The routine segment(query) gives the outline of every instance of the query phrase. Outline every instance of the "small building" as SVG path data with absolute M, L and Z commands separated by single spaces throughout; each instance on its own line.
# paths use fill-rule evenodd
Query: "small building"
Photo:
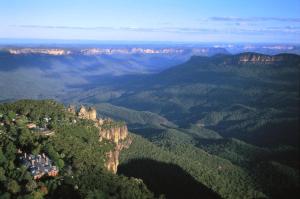
M 36 155 L 23 153 L 21 157 L 19 158 L 22 164 L 27 167 L 31 174 L 35 180 L 39 179 L 43 176 L 45 175 L 52 176 L 57 176 L 59 171 L 57 167 L 53 165 L 51 160 L 43 153 L 42 155 Z
M 55 131 L 51 130 L 46 127 L 37 127 L 35 124 L 31 123 L 26 125 L 28 126 L 27 127 L 32 130 L 32 132 L 36 133 L 43 136 L 50 136 L 55 134 Z
M 49 136 L 54 135 L 55 132 L 51 130 L 50 130 L 47 128 L 36 128 L 35 127 L 34 132 L 39 134 L 40 135 L 45 136 Z
M 32 123 L 28 123 L 26 126 L 27 128 L 32 129 L 37 127 L 36 124 Z
M 44 122 L 45 120 L 48 124 L 51 119 L 50 117 L 44 117 Z

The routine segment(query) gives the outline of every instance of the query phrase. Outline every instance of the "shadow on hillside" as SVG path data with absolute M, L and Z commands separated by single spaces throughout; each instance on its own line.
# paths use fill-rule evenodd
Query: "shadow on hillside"
M 168 199 L 177 199 L 187 198 L 191 199 L 206 198 L 220 198 L 217 194 L 202 184 L 197 181 L 190 175 L 178 166 L 173 164 L 160 162 L 154 160 L 148 159 L 136 159 L 124 164 L 120 165 L 118 168 L 118 173 L 123 175 L 142 179 L 143 181 L 151 191 L 155 193 L 156 197 L 163 193 Z

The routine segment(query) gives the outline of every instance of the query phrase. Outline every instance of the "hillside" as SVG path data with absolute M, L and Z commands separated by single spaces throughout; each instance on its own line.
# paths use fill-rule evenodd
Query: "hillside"
M 110 160 L 106 153 L 111 153 L 116 144 L 105 137 L 107 134 L 102 130 L 100 134 L 106 134 L 99 142 L 99 130 L 92 119 L 79 118 L 72 113 L 68 112 L 64 106 L 52 100 L 35 101 L 31 100 L 22 100 L 14 103 L 0 105 L 0 120 L 1 124 L 0 129 L 0 194 L 1 198 L 131 198 L 153 198 L 152 194 L 143 183 L 139 180 L 116 175 L 110 172 L 107 167 Z M 99 127 L 107 129 L 110 128 L 105 123 Z M 114 128 L 118 124 L 110 125 Z
M 195 194 L 210 198 L 286 198 L 286 192 L 292 198 L 299 198 L 299 131 L 299 101 L 300 59 L 298 55 L 286 54 L 281 54 L 273 56 L 254 53 L 244 53 L 235 55 L 227 55 L 221 54 L 210 57 L 204 57 L 194 56 L 186 62 L 155 74 L 141 74 L 117 76 L 108 76 L 104 79 L 100 76 L 93 76 L 87 84 L 79 84 L 61 93 L 56 93 L 55 97 L 66 104 L 83 104 L 95 107 L 98 115 L 128 122 L 129 136 L 132 140 L 130 147 L 119 152 L 109 154 L 110 159 L 114 162 L 115 154 L 120 155 L 120 164 L 118 168 L 118 173 L 127 176 L 124 180 L 133 177 L 141 179 L 147 188 L 141 192 L 149 189 L 158 198 L 161 194 L 169 198 L 182 198 L 180 187 L 189 191 L 183 193 L 191 198 L 196 198 Z M 110 166 L 116 170 L 116 164 Z M 108 129 L 114 126 L 109 124 Z M 106 134 L 111 131 L 107 129 Z M 180 180 L 184 181 L 183 185 Z
M 261 126 L 256 121 L 253 130 L 263 128 L 263 122 L 260 118 L 264 118 L 265 122 L 272 120 L 277 122 L 288 120 L 295 124 L 297 117 L 299 98 L 298 94 L 299 88 L 298 82 L 300 73 L 299 56 L 282 55 L 285 59 L 293 61 L 282 61 L 269 64 L 261 63 L 236 63 L 233 61 L 242 58 L 244 54 L 233 56 L 218 56 L 209 58 L 203 57 L 194 57 L 186 63 L 167 70 L 159 74 L 143 78 L 143 81 L 137 80 L 130 80 L 121 84 L 121 86 L 112 85 L 114 90 L 123 90 L 123 94 L 118 97 L 109 100 L 110 103 L 141 111 L 150 111 L 158 114 L 178 125 L 185 126 L 192 124 L 211 126 L 223 131 L 225 122 L 231 125 L 235 124 L 229 121 L 237 121 L 240 125 L 242 121 L 244 126 L 250 125 L 250 116 L 252 121 L 260 120 Z M 224 131 L 223 135 L 229 134 Z M 134 86 L 139 84 L 139 88 Z M 93 99 L 90 95 L 89 99 Z
M 297 198 L 299 185 L 299 99 L 300 58 L 296 55 L 282 54 L 272 56 L 255 53 L 244 53 L 236 55 L 218 55 L 211 57 L 192 57 L 188 62 L 168 69 L 158 74 L 126 77 L 100 83 L 76 96 L 77 101 L 96 104 L 105 102 L 109 102 L 115 111 L 111 111 L 110 116 L 116 119 L 120 115 L 132 123 L 143 123 L 142 116 L 145 111 L 155 113 L 157 118 L 162 117 L 176 126 L 160 125 L 143 126 L 139 125 L 129 126 L 129 130 L 144 137 L 145 141 L 138 140 L 126 153 L 126 162 L 131 160 L 134 162 L 128 164 L 133 167 L 144 163 L 133 161 L 138 157 L 146 158 L 145 164 L 151 164 L 146 159 L 162 160 L 179 166 L 201 183 L 211 189 L 224 198 L 234 198 L 238 195 L 248 198 L 258 197 L 275 198 L 285 198 L 285 193 L 290 192 L 291 198 Z M 153 150 L 166 150 L 169 154 L 160 159 L 160 155 L 165 152 L 156 152 L 151 156 Z M 118 92 L 118 95 L 112 95 L 105 99 L 100 97 L 111 91 Z M 233 169 L 226 172 L 219 171 L 217 165 Z M 149 142 L 154 149 L 139 149 L 149 145 L 143 142 Z M 125 169 L 124 173 L 131 177 L 136 175 Z M 243 179 L 247 182 L 244 186 L 238 179 Z M 134 145 L 140 142 L 144 143 L 138 148 Z M 131 116 L 131 111 L 140 116 Z M 145 180 L 149 173 L 144 171 Z M 89 97 L 80 98 L 81 94 Z M 122 114 L 125 109 L 128 114 Z M 201 157 L 208 157 L 204 161 Z M 101 107 L 97 110 L 101 113 Z M 208 176 L 203 178 L 204 173 Z

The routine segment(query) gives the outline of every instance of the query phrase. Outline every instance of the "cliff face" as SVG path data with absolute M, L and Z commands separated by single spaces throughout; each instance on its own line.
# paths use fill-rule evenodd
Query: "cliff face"
M 76 107 L 74 105 L 70 105 L 67 109 L 67 111 L 75 115 L 76 113 Z
M 105 165 L 108 170 L 114 173 L 117 173 L 117 169 L 119 164 L 119 155 L 122 150 L 128 148 L 130 145 L 132 141 L 131 139 L 127 137 L 127 138 L 121 141 L 118 141 L 118 144 L 116 144 L 115 148 L 107 153 L 107 160 Z
M 115 145 L 114 149 L 110 151 L 107 155 L 107 157 L 106 168 L 114 173 L 118 172 L 117 171 L 117 168 L 119 164 L 119 155 L 122 149 L 124 148 L 128 148 L 131 143 L 131 141 L 128 137 L 128 130 L 126 125 L 124 124 L 119 124 L 114 122 L 110 120 L 105 120 L 107 121 L 103 121 L 102 125 L 99 126 L 99 141 L 101 141 L 104 139 L 108 140 L 114 143 Z
M 127 127 L 125 123 L 116 122 L 110 119 L 107 119 L 97 118 L 97 114 L 95 109 L 93 108 L 87 108 L 83 106 L 82 105 L 78 112 L 76 112 L 76 108 L 73 106 L 69 106 L 68 111 L 78 116 L 79 118 L 84 119 L 89 119 L 94 121 L 95 122 L 95 126 L 99 129 L 99 140 L 100 142 L 105 139 L 110 141 L 115 144 L 115 145 L 114 149 L 108 152 L 107 155 L 107 162 L 106 160 L 105 166 L 108 170 L 114 173 L 115 173 L 117 172 L 117 168 L 119 164 L 119 155 L 122 149 L 127 148 L 128 148 L 131 143 L 131 141 L 128 137 L 128 131 Z
M 239 57 L 239 63 L 257 63 L 262 64 L 260 63 L 267 64 L 271 64 L 275 62 L 278 62 L 283 61 L 283 57 L 277 56 L 260 55 L 258 54 L 244 54 Z
M 108 154 L 107 152 L 107 161 L 105 165 L 106 168 L 110 171 L 114 173 L 118 172 L 117 171 L 117 168 L 119 164 L 119 155 L 120 151 L 116 150 L 112 151 L 111 150 Z
M 277 64 L 277 65 L 290 63 L 288 64 L 298 64 L 300 60 L 300 56 L 291 54 L 268 55 L 256 53 L 240 53 L 242 54 L 232 55 L 220 55 L 213 57 L 214 59 L 218 58 L 221 63 L 224 64 L 235 64 L 233 65 L 240 64 L 260 64 L 264 65 Z
M 108 128 L 101 128 L 101 126 L 100 125 L 99 139 L 101 142 L 104 138 L 105 139 L 109 140 L 113 142 L 117 145 L 122 141 L 126 139 L 128 135 L 128 133 L 127 126 L 125 125 L 121 126 L 120 126 Z
M 84 119 L 88 119 L 96 121 L 97 120 L 97 116 L 96 111 L 95 109 L 90 107 L 87 109 L 83 106 L 82 105 L 78 113 L 78 117 Z

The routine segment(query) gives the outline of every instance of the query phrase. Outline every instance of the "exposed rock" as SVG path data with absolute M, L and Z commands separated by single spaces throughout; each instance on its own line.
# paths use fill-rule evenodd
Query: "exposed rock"
M 278 56 L 258 55 L 260 54 L 244 54 L 246 55 L 241 55 L 239 58 L 239 63 L 259 63 L 270 64 L 276 62 L 282 61 L 283 59 L 282 57 Z
M 97 113 L 95 108 L 90 108 L 92 107 L 86 108 L 86 107 L 82 105 L 79 110 L 80 111 L 76 112 L 76 108 L 73 106 L 69 106 L 67 110 L 82 119 L 89 119 L 94 121 L 95 122 L 95 126 L 99 129 L 99 140 L 100 142 L 105 139 L 110 141 L 114 143 L 115 145 L 114 149 L 108 152 L 107 155 L 107 160 L 105 164 L 105 167 L 110 171 L 114 173 L 118 172 L 117 171 L 117 168 L 119 164 L 119 157 L 120 151 L 124 148 L 128 148 L 131 143 L 131 139 L 128 138 L 128 131 L 127 127 L 125 123 L 117 122 L 116 122 L 109 118 L 108 119 L 98 118 L 97 117 Z
M 248 52 L 250 53 L 243 53 L 235 55 L 218 55 L 214 56 L 214 59 L 219 58 L 219 62 L 220 60 L 222 64 L 234 64 L 232 65 L 241 64 L 261 64 L 265 65 L 274 64 L 280 65 L 281 64 L 298 64 L 300 60 L 300 56 L 291 54 L 268 55 L 256 53 L 252 53 Z
M 38 48 L 22 48 L 18 49 L 8 49 L 8 52 L 11 54 L 16 54 L 14 55 L 23 54 L 39 54 L 56 55 L 67 55 L 71 54 L 71 51 L 62 49 Z
M 108 170 L 114 173 L 118 172 L 117 171 L 117 168 L 119 164 L 119 151 L 117 150 L 113 150 L 115 151 L 109 151 L 111 152 L 107 153 L 107 160 L 106 165 L 105 165 Z
M 105 165 L 108 170 L 114 173 L 117 173 L 117 169 L 119 164 L 119 155 L 122 149 L 125 149 L 129 147 L 132 142 L 132 140 L 131 139 L 127 137 L 127 138 L 123 140 L 118 142 L 119 143 L 115 146 L 114 150 L 109 151 L 107 154 L 107 160 Z
M 67 111 L 75 115 L 76 113 L 76 107 L 73 105 L 69 105 L 69 108 L 68 106 Z
M 77 114 L 79 118 L 84 119 L 88 119 L 96 121 L 97 120 L 97 116 L 96 109 L 94 108 L 88 107 L 90 108 L 86 109 L 85 106 L 81 106 L 81 107 L 78 113 Z
M 118 172 L 117 171 L 117 168 L 119 164 L 119 157 L 120 151 L 124 148 L 128 148 L 131 143 L 131 141 L 128 137 L 128 130 L 126 124 L 118 123 L 116 123 L 111 120 L 104 120 L 102 125 L 99 128 L 99 141 L 101 141 L 104 139 L 109 140 L 115 144 L 115 145 L 114 149 L 107 154 L 107 157 L 106 168 L 114 173 Z
M 106 127 L 107 123 L 106 125 L 107 122 L 104 122 L 102 125 L 103 127 L 100 126 L 99 139 L 101 142 L 104 138 L 105 139 L 109 140 L 117 144 L 121 141 L 126 139 L 128 135 L 128 130 L 126 125 L 124 124 L 125 125 L 116 126 Z

